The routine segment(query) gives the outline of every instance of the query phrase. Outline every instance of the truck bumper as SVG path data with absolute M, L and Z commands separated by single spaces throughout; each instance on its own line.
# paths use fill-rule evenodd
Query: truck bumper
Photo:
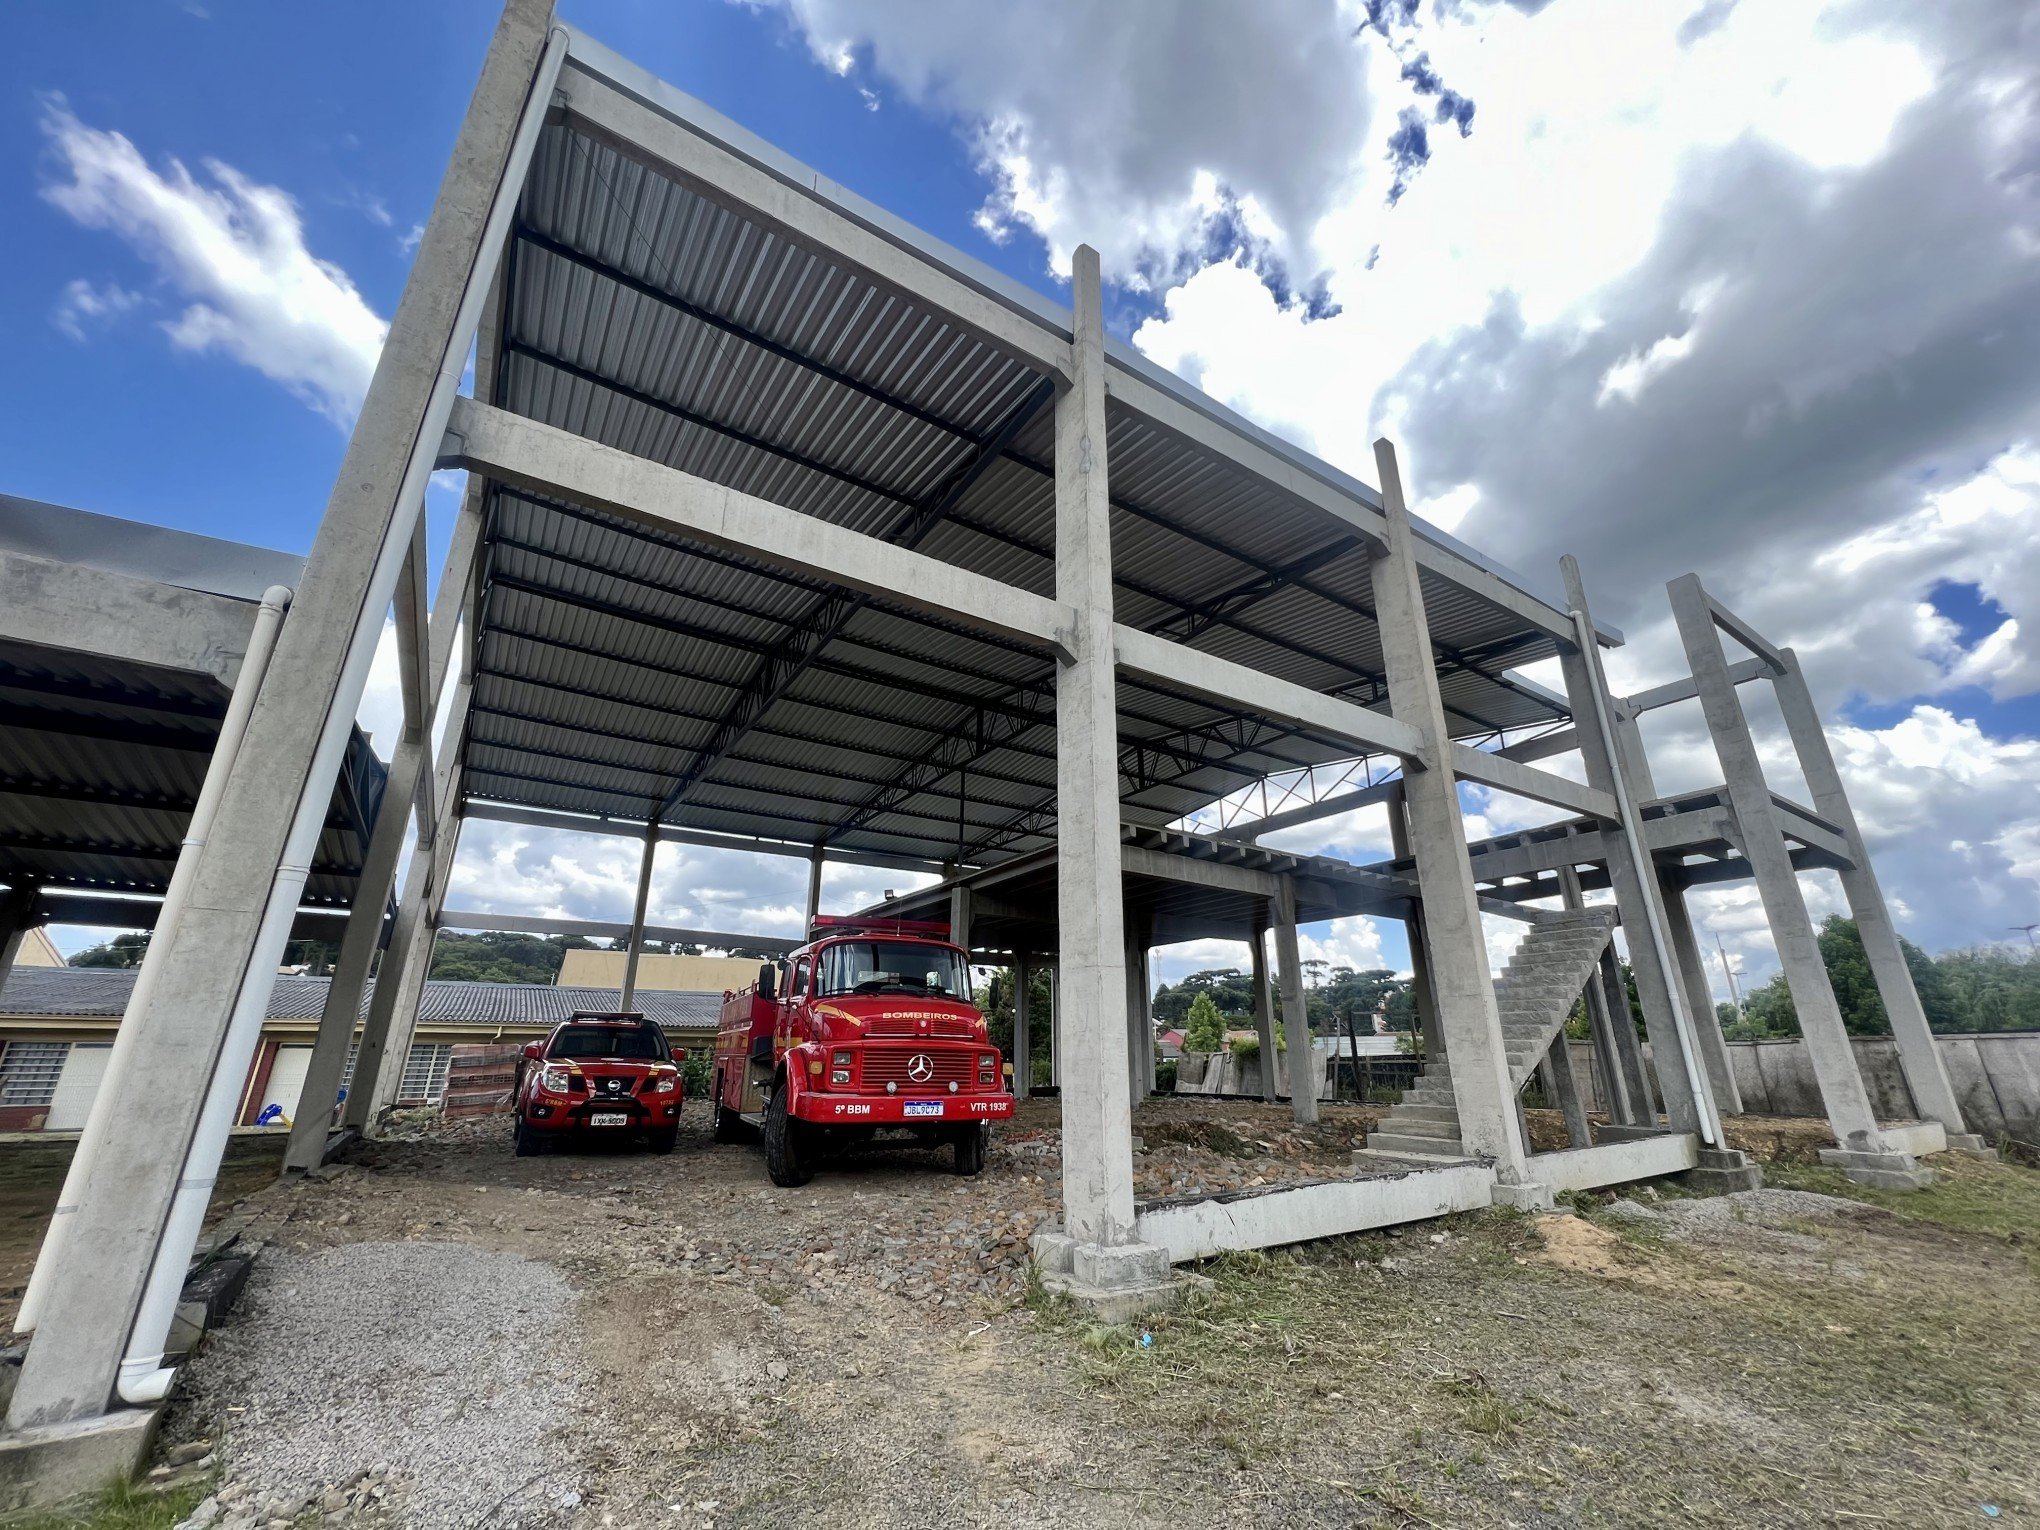
M 1012 1117 L 1015 1101 L 1010 1093 L 963 1094 L 923 1097 L 835 1095 L 819 1091 L 806 1091 L 792 1104 L 792 1114 L 799 1120 L 826 1125 L 896 1125 L 919 1126 L 1003 1120 Z M 939 1107 L 939 1114 L 930 1111 L 929 1107 Z

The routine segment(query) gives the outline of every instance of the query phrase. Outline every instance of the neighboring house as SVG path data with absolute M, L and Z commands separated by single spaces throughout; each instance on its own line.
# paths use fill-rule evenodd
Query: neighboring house
M 1183 1051 L 1184 1032 L 1180 1029 L 1172 1029 L 1161 1032 L 1157 1039 L 1160 1057 L 1164 1060 L 1180 1059 Z
M 136 970 L 17 965 L 0 991 L 0 1131 L 80 1130 L 95 1095 L 136 975 Z M 577 1010 L 614 1011 L 616 989 L 433 980 L 425 985 L 419 1021 L 400 1092 L 399 1104 L 439 1104 L 455 1045 L 537 1039 Z M 250 1125 L 270 1103 L 294 1115 L 328 987 L 328 979 L 283 975 L 276 980 L 264 1029 L 246 1081 L 236 1122 Z M 722 993 L 641 992 L 638 1007 L 665 1028 L 675 1048 L 712 1046 Z
M 681 955 L 641 952 L 636 982 L 638 990 L 701 993 L 719 996 L 758 982 L 760 959 Z M 617 992 L 623 982 L 626 952 L 572 947 L 566 951 L 557 983 L 563 987 L 606 988 Z
M 35 925 L 24 931 L 21 944 L 14 958 L 14 967 L 54 968 L 67 966 L 66 961 L 45 929 Z

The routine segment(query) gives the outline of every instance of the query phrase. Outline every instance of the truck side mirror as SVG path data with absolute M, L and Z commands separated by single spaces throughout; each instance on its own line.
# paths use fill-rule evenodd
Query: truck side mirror
M 760 966 L 757 992 L 760 998 L 769 1000 L 777 998 L 777 968 L 775 964 L 767 962 Z
M 523 1057 L 529 1061 L 541 1061 L 543 1056 L 544 1042 L 534 1041 L 525 1044 L 522 1050 Z

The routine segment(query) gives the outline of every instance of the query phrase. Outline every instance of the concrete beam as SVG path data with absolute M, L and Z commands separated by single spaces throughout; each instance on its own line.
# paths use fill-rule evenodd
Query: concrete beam
M 1451 769 L 1459 777 L 1606 822 L 1616 822 L 1618 814 L 1614 797 L 1610 793 L 1456 742 L 1450 748 Z
M 1517 741 L 1492 751 L 1499 758 L 1524 762 L 1575 752 L 1580 748 L 1576 729 L 1571 726 Z
M 1222 830 L 1215 831 L 1215 837 L 1253 842 L 1269 834 L 1386 801 L 1400 788 L 1400 775 L 1371 787 L 1335 793 L 1312 803 L 1270 814 L 1258 819 L 1240 821 Z
M 230 689 L 237 676 L 258 608 L 256 604 L 0 548 L 0 639 L 85 653 L 119 661 L 213 676 Z
M 1121 865 L 1127 873 L 1260 898 L 1274 898 L 1281 879 L 1274 875 L 1240 866 L 1170 854 L 1133 845 L 1123 845 L 1121 851 Z
M 1707 594 L 1707 607 L 1715 625 L 1748 650 L 1774 675 L 1783 673 L 1787 666 L 1782 654 L 1748 623 Z M 1696 574 L 1688 577 L 1697 581 Z
M 542 829 L 640 839 L 647 825 L 641 820 L 594 817 L 550 809 L 469 799 L 463 806 L 463 817 L 474 820 L 508 823 Z M 692 830 L 669 824 L 660 824 L 657 838 L 666 842 L 810 859 L 814 847 L 810 844 Z M 831 847 L 826 858 L 833 862 L 940 875 L 944 867 L 937 861 Z
M 1695 681 L 1690 674 L 1659 686 L 1618 699 L 1620 706 L 1632 717 L 1648 711 L 1696 698 L 1698 693 Z M 1761 660 L 1755 658 L 1729 666 L 1728 673 L 1732 684 L 1739 685 L 1770 677 L 1772 670 Z
M 1229 1251 L 1269 1248 L 1408 1223 L 1488 1207 L 1495 1179 L 1492 1167 L 1467 1164 L 1390 1176 L 1367 1177 L 1197 1200 L 1149 1203 L 1137 1214 L 1141 1239 L 1165 1247 L 1172 1264 L 1188 1263 Z
M 1698 1137 L 1689 1133 L 1667 1133 L 1536 1155 L 1533 1161 L 1537 1179 L 1557 1192 L 1589 1190 L 1680 1173 L 1698 1166 Z
M 483 403 L 467 398 L 457 400 L 440 465 L 464 467 L 516 488 L 551 495 L 813 578 L 817 572 L 852 590 L 959 625 L 1057 650 L 1075 614 L 1065 605 L 952 564 Z
M 1291 723 L 1355 745 L 1366 751 L 1395 754 L 1422 767 L 1427 757 L 1416 731 L 1396 719 L 1257 670 L 1120 624 L 1112 634 L 1118 664 L 1129 671 L 1266 718 Z

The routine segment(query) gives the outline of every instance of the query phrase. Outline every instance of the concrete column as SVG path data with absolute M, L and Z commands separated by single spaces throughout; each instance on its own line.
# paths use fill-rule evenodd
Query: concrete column
M 820 911 L 821 891 L 825 857 L 823 844 L 817 841 L 810 858 L 806 905 L 806 918 L 803 930 L 803 939 L 811 937 L 815 920 Z
M 1412 995 L 1427 1061 L 1432 1056 L 1446 1056 L 1443 1034 L 1437 1022 L 1437 1009 L 1420 900 L 1414 900 L 1410 915 L 1404 920 L 1412 970 Z M 1406 792 L 1399 786 L 1387 801 L 1393 855 L 1397 861 L 1413 859 L 1409 836 Z
M 1939 1047 L 1928 1025 L 1897 932 L 1819 716 L 1794 652 L 1784 649 L 1785 670 L 1773 685 L 1817 814 L 1841 830 L 1854 865 L 1838 873 L 1888 1017 L 1908 1086 L 1922 1118 L 1941 1122 L 1952 1145 L 1980 1152 L 1984 1139 L 1968 1132 Z
M 1525 1163 L 1515 1119 L 1516 1105 L 1471 868 L 1456 782 L 1447 764 L 1450 738 L 1439 690 L 1414 551 L 1414 541 L 1392 446 L 1380 440 L 1375 448 L 1388 534 L 1387 551 L 1373 564 L 1373 586 L 1393 716 L 1417 730 L 1427 757 L 1404 766 L 1409 835 L 1417 870 L 1441 1035 L 1447 1039 L 1461 1141 L 1472 1151 L 1495 1159 L 1499 1184 L 1507 1188 L 1525 1183 Z
M 626 957 L 619 999 L 619 1011 L 630 1012 L 635 1004 L 638 971 L 644 937 L 651 884 L 658 844 L 658 825 L 655 820 L 647 828 L 642 851 L 630 926 L 626 941 Z
M 1015 987 L 1013 1041 L 1011 1058 L 1013 1073 L 1013 1091 L 1017 1100 L 1026 1100 L 1030 1093 L 1031 1045 L 1031 1007 L 1029 993 L 1031 974 L 1028 952 L 1015 952 L 1013 967 Z
M 1660 875 L 1659 886 L 1674 957 L 1685 989 L 1698 1046 L 1718 1108 L 1726 1114 L 1742 1114 L 1742 1102 L 1708 981 L 1685 893 Z
M 1256 920 L 1250 955 L 1262 1092 L 1265 1101 L 1272 1103 L 1278 1099 L 1277 1061 L 1278 1055 L 1275 1036 L 1273 988 L 1267 950 L 1267 925 L 1273 918 L 1264 911 Z
M 1549 1097 L 1564 1116 L 1569 1145 L 1573 1147 L 1585 1147 L 1592 1144 L 1591 1128 L 1586 1108 L 1580 1093 L 1566 1034 L 1562 1030 L 1552 1044 L 1543 1066 Z
M 1629 1014 L 1626 994 L 1615 994 L 1622 984 L 1611 945 L 1585 986 L 1584 992 L 1596 1058 L 1600 1065 L 1611 1117 L 1621 1125 L 1656 1125 L 1656 1117 L 1641 1052 Z M 1567 865 L 1558 869 L 1564 906 L 1571 911 L 1586 907 L 1576 869 Z M 1611 989 L 1609 972 L 1615 973 Z
M 1125 985 L 1124 1016 L 1129 1086 L 1132 1099 L 1137 1102 L 1149 1093 L 1149 1062 L 1153 1051 L 1152 1031 L 1146 1019 L 1147 997 L 1145 990 L 1146 950 L 1143 937 L 1129 923 L 1124 954 Z
M 563 36 L 548 46 L 551 0 L 510 0 L 494 38 L 348 446 L 211 835 L 196 864 L 179 926 L 156 934 L 167 946 L 151 1001 L 104 1115 L 115 1124 L 98 1148 L 7 1417 L 14 1430 L 99 1417 L 110 1407 L 117 1372 L 234 1014 L 267 993 L 304 875 L 301 820 L 323 810 L 365 679 L 374 636 L 390 599 L 530 151 L 565 49 Z
M 1067 655 L 1058 662 L 1056 686 L 1058 818 L 1059 1002 L 1063 1140 L 1063 1232 L 1075 1244 L 1107 1249 L 1135 1243 L 1129 1094 L 1121 1028 L 1126 984 L 1122 893 L 1110 517 L 1107 482 L 1102 304 L 1097 252 L 1084 245 L 1074 253 L 1071 382 L 1055 405 L 1056 596 L 1076 610 Z
M 381 810 L 364 857 L 357 889 L 327 994 L 284 1160 L 284 1172 L 305 1171 L 322 1163 L 335 1111 L 318 1107 L 321 1101 L 337 1101 L 348 1050 L 358 1027 L 370 968 L 383 942 L 385 919 L 406 832 L 417 799 L 417 776 L 431 767 L 429 709 L 440 698 L 452 660 L 455 635 L 470 593 L 470 573 L 479 547 L 481 486 L 474 481 L 456 523 L 429 623 L 426 690 L 430 700 L 425 718 L 415 720 L 409 713 L 390 766 Z M 432 824 L 420 819 L 420 832 L 431 832 Z
M 1830 1124 L 1843 1151 L 1863 1155 L 1883 1155 L 1883 1142 L 1818 947 L 1748 724 L 1728 672 L 1708 597 L 1696 576 L 1688 575 L 1668 585 L 1674 614 L 1711 737 L 1725 774 L 1727 794 L 1797 1013 L 1808 1056 L 1820 1085 Z M 1912 1169 L 1908 1158 L 1899 1173 Z
M 1282 985 L 1283 1028 L 1287 1043 L 1288 1077 L 1293 1116 L 1299 1124 L 1315 1124 L 1319 1118 L 1319 1105 L 1308 1015 L 1307 993 L 1301 964 L 1294 883 L 1291 877 L 1279 877 L 1274 911 L 1278 969 Z
M 1060 1089 L 1061 1081 L 1061 1060 L 1063 1055 L 1062 1028 L 1063 1007 L 1061 993 L 1060 956 L 1051 958 L 1048 970 L 1050 1019 L 1049 1038 L 1049 1069 L 1051 1086 Z
M 972 949 L 973 933 L 972 927 L 973 913 L 970 888 L 963 886 L 956 886 L 951 889 L 949 903 L 950 940 L 968 952 Z
M 1589 605 L 1576 561 L 1568 556 L 1560 561 L 1578 640 L 1561 653 L 1562 670 L 1589 784 L 1617 797 L 1620 820 L 1607 837 L 1615 849 L 1608 859 L 1609 872 L 1668 1119 L 1674 1131 L 1697 1133 L 1704 1145 L 1719 1146 L 1715 1104 L 1698 1058 L 1687 1055 L 1692 1026 L 1666 935 L 1655 870 L 1642 827 L 1640 763 L 1622 747 L 1613 702 L 1603 675 Z

